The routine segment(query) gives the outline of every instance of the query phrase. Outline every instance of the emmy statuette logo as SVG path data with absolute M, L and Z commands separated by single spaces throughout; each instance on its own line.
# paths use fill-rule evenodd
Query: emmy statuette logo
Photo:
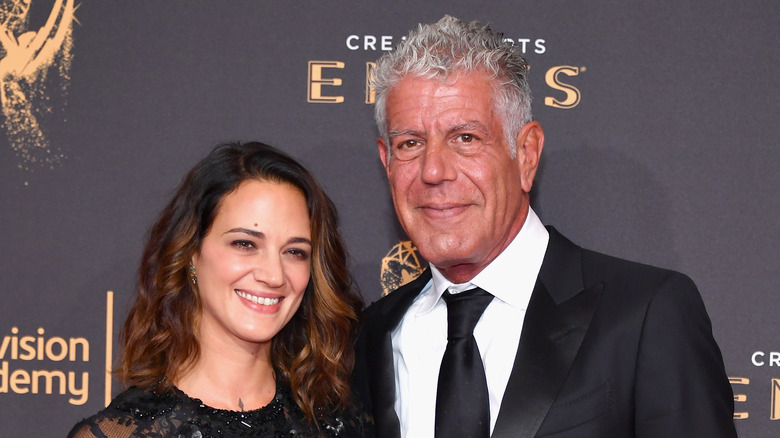
M 401 241 L 393 247 L 382 260 L 381 267 L 380 281 L 383 296 L 391 292 L 418 277 L 424 269 L 421 262 L 422 260 L 418 253 L 416 248 L 411 241 Z
M 69 83 L 72 54 L 72 25 L 74 21 L 74 0 L 56 0 L 45 23 L 37 29 L 31 29 L 29 13 L 32 0 L 0 0 L 0 101 L 3 117 L 3 129 L 12 149 L 21 161 L 18 166 L 25 170 L 31 170 L 33 165 L 52 167 L 63 159 L 64 155 L 51 145 L 41 121 L 41 116 L 52 112 L 51 100 L 46 91 L 52 76 L 57 77 L 63 95 Z

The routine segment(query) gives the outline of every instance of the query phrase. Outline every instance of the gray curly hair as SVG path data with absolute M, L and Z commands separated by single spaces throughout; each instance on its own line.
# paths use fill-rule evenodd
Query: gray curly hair
M 392 88 L 408 75 L 428 79 L 438 78 L 443 81 L 458 73 L 485 72 L 494 80 L 494 105 L 503 122 L 505 137 L 513 159 L 516 155 L 515 138 L 525 124 L 532 120 L 531 105 L 532 97 L 527 78 L 528 64 L 516 46 L 503 39 L 503 34 L 492 32 L 490 28 L 475 21 L 467 23 L 446 14 L 435 24 L 421 24 L 406 37 L 394 50 L 383 55 L 377 62 L 373 73 L 372 84 L 376 94 L 374 112 L 379 133 L 389 145 L 386 112 L 387 97 Z

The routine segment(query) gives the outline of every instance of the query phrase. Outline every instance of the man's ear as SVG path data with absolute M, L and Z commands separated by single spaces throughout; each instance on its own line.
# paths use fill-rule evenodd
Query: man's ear
M 378 137 L 377 142 L 378 152 L 381 160 L 386 172 L 386 173 L 389 178 L 389 170 L 388 166 L 389 162 L 388 151 L 388 146 L 385 141 L 384 137 Z
M 521 173 L 521 186 L 524 192 L 529 193 L 532 187 L 534 178 L 539 164 L 544 142 L 544 134 L 541 125 L 535 121 L 525 124 L 516 138 L 517 152 L 517 158 Z

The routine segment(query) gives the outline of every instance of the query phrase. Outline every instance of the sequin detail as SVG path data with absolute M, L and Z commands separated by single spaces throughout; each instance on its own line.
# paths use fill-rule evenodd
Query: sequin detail
M 125 436 L 140 436 L 152 438 L 204 438 L 259 437 L 287 438 L 296 437 L 339 438 L 351 436 L 341 418 L 320 421 L 320 431 L 313 430 L 304 420 L 304 415 L 294 402 L 288 388 L 279 387 L 273 399 L 267 406 L 251 411 L 234 411 L 213 408 L 175 388 L 170 391 L 158 393 L 133 387 L 116 397 L 109 407 L 92 417 L 83 421 L 74 427 L 69 437 L 109 437 L 120 431 Z

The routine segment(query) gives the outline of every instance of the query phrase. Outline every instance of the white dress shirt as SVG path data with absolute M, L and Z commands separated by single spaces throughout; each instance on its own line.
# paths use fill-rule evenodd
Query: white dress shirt
M 486 309 L 475 328 L 474 333 L 486 372 L 490 409 L 490 432 L 494 428 L 516 353 L 525 314 L 547 246 L 549 235 L 534 211 L 530 209 L 522 229 L 506 249 L 469 282 L 487 291 L 495 297 Z M 447 307 L 441 296 L 452 284 L 431 264 L 432 280 L 424 287 L 392 334 L 396 394 L 395 409 L 400 421 L 402 437 L 434 437 L 435 402 L 440 364 L 447 344 Z

